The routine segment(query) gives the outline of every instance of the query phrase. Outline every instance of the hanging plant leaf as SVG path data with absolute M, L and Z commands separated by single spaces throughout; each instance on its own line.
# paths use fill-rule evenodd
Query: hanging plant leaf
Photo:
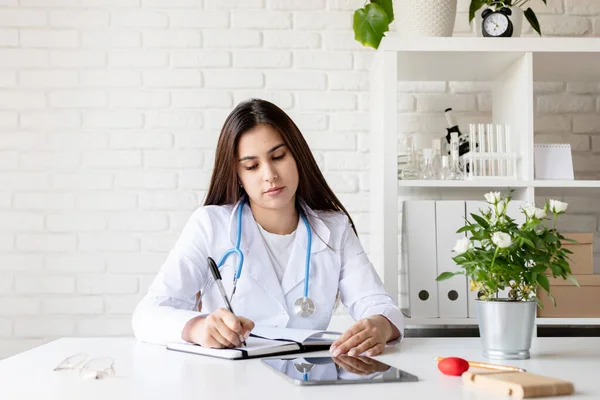
M 535 31 L 541 36 L 541 31 L 540 27 L 539 22 L 534 11 L 530 8 L 528 8 L 524 13 L 527 19 Z
M 478 10 L 490 1 L 484 0 L 472 0 L 470 5 L 469 12 L 469 24 L 473 20 L 477 11 Z
M 355 35 L 355 40 L 366 46 L 369 46 L 377 49 L 385 33 L 389 28 L 389 18 L 383 7 L 375 3 L 369 3 L 364 8 L 356 10 L 354 14 L 353 28 Z
M 371 0 L 371 2 L 380 5 L 384 10 L 388 16 L 389 21 L 390 25 L 394 20 L 394 16 L 393 5 L 392 0 Z

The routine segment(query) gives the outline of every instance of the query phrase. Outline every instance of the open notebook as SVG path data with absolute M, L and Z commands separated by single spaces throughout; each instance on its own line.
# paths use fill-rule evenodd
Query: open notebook
M 270 327 L 255 327 L 250 336 L 246 341 L 247 346 L 238 348 L 224 349 L 207 348 L 199 345 L 188 343 L 172 343 L 167 345 L 168 350 L 178 351 L 221 358 L 232 359 L 246 359 L 267 356 L 289 354 L 328 349 L 331 344 L 342 334 L 338 332 Z

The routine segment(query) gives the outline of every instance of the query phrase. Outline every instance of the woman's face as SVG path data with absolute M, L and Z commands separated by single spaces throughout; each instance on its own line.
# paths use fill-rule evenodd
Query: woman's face
M 280 134 L 270 124 L 261 124 L 241 135 L 238 143 L 237 156 L 238 163 L 237 170 L 239 180 L 249 197 L 251 202 L 260 207 L 273 210 L 282 209 L 290 205 L 295 206 L 294 201 L 299 179 L 296 163 L 291 153 L 285 144 Z

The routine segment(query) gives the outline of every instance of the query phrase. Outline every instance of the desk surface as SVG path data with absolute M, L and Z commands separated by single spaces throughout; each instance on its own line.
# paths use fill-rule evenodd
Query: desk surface
M 415 398 L 466 399 L 505 399 L 462 386 L 460 378 L 445 376 L 438 371 L 434 356 L 460 356 L 468 360 L 487 361 L 482 356 L 479 338 L 408 338 L 397 348 L 389 348 L 378 359 L 420 377 L 420 382 L 308 387 L 295 386 L 268 369 L 257 360 L 231 361 L 169 351 L 161 347 L 142 344 L 131 338 L 70 338 L 58 340 L 0 361 L 0 399 L 84 399 L 91 400 L 150 399 L 165 400 L 210 398 L 215 399 L 254 399 L 263 398 L 308 399 L 313 400 L 339 398 L 350 399 L 389 398 L 393 395 L 409 399 Z M 501 362 L 522 367 L 530 372 L 569 380 L 575 384 L 576 394 L 569 399 L 600 399 L 600 338 L 534 338 L 531 360 Z M 53 368 L 63 359 L 78 352 L 99 356 L 112 356 L 115 360 L 116 376 L 98 380 L 83 380 L 73 371 L 52 372 Z

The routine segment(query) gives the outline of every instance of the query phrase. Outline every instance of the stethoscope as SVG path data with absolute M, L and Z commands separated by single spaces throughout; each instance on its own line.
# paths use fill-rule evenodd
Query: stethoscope
M 304 291 L 303 296 L 297 299 L 294 304 L 294 312 L 301 317 L 309 317 L 315 312 L 315 304 L 313 300 L 308 297 L 309 293 L 310 259 L 312 241 L 312 234 L 310 226 L 305 216 L 301 212 L 300 216 L 306 226 L 308 239 L 307 242 L 307 249 L 305 263 L 305 272 Z M 237 229 L 235 247 L 226 251 L 217 263 L 217 267 L 221 268 L 230 255 L 236 254 L 238 258 L 237 268 L 233 280 L 233 287 L 230 302 L 236 290 L 237 283 L 242 271 L 244 259 L 244 255 L 240 249 L 242 230 L 242 213 L 246 200 L 242 200 L 238 206 L 237 215 Z M 197 300 L 196 309 L 201 299 L 201 297 Z M 206 292 L 203 288 L 201 296 Z

